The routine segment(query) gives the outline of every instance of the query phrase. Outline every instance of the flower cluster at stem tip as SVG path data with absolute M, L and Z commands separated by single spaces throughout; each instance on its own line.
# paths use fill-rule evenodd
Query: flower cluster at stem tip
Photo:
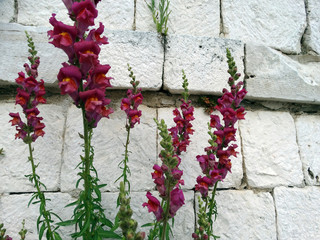
M 206 154 L 197 156 L 196 158 L 200 165 L 202 172 L 205 176 L 197 178 L 197 184 L 195 185 L 195 189 L 200 192 L 205 198 L 208 193 L 208 188 L 213 186 L 218 181 L 225 179 L 227 172 L 231 172 L 231 162 L 230 157 L 232 156 L 236 157 L 237 153 L 236 151 L 237 145 L 229 143 L 236 141 L 236 132 L 235 123 L 239 120 L 244 119 L 245 111 L 244 107 L 239 106 L 247 92 L 243 87 L 243 83 L 241 80 L 235 85 L 235 81 L 239 79 L 241 73 L 237 73 L 237 69 L 229 51 L 227 51 L 229 55 L 228 60 L 229 68 L 228 73 L 231 75 L 228 81 L 231 91 L 224 88 L 222 97 L 218 99 L 218 103 L 215 108 L 222 116 L 222 122 L 217 114 L 210 114 L 209 132 L 208 132 L 211 137 L 209 141 L 210 146 L 206 147 L 205 150 Z M 215 129 L 212 134 L 211 128 Z
M 123 98 L 121 102 L 121 110 L 125 111 L 127 115 L 127 120 L 128 118 L 130 128 L 134 128 L 135 123 L 140 123 L 141 111 L 142 110 L 138 110 L 138 106 L 142 103 L 143 99 L 143 97 L 141 93 L 141 89 L 138 89 L 139 81 L 135 81 L 135 75 L 134 77 L 132 69 L 128 64 L 128 69 L 130 73 L 129 77 L 131 78 L 130 84 L 132 85 L 133 89 L 128 89 L 127 92 L 127 98 Z
M 11 113 L 9 114 L 12 118 L 11 122 L 12 126 L 16 126 L 17 134 L 16 132 L 15 139 L 20 138 L 26 143 L 34 142 L 39 136 L 44 136 L 45 132 L 43 130 L 46 125 L 42 122 L 43 118 L 38 116 L 40 112 L 37 106 L 40 103 L 44 104 L 47 100 L 44 98 L 45 92 L 46 93 L 43 80 L 37 81 L 36 79 L 38 76 L 38 67 L 40 63 L 40 58 L 36 56 L 37 52 L 35 49 L 33 41 L 26 31 L 26 34 L 28 39 L 29 53 L 32 55 L 28 57 L 30 64 L 26 63 L 22 66 L 24 66 L 27 77 L 24 72 L 18 72 L 19 77 L 15 79 L 16 83 L 21 86 L 17 90 L 16 100 L 16 104 L 21 106 L 26 119 L 26 123 L 22 120 L 19 113 Z
M 179 167 L 181 160 L 180 156 L 182 152 L 186 152 L 187 147 L 190 142 L 190 136 L 194 131 L 191 122 L 194 118 L 193 114 L 194 110 L 190 100 L 188 100 L 189 93 L 188 92 L 188 84 L 186 76 L 183 71 L 183 87 L 184 89 L 182 103 L 180 107 L 181 113 L 176 107 L 173 111 L 175 126 L 169 129 L 167 127 L 164 121 L 158 122 L 156 121 L 162 140 L 160 144 L 163 149 L 160 153 L 159 156 L 162 162 L 161 166 L 156 164 L 153 166 L 154 172 L 151 174 L 161 199 L 165 200 L 170 199 L 168 209 L 169 217 L 173 218 L 180 207 L 184 205 L 184 196 L 180 186 L 184 184 L 183 178 L 182 180 L 183 171 Z M 148 202 L 143 203 L 143 207 L 148 207 L 148 211 L 155 214 L 157 221 L 161 221 L 165 216 L 164 210 L 160 203 L 160 201 L 149 192 L 147 193 Z
M 100 64 L 98 57 L 101 49 L 99 45 L 108 44 L 108 40 L 105 36 L 101 36 L 104 31 L 104 26 L 101 22 L 98 29 L 92 29 L 87 33 L 89 27 L 94 26 L 94 21 L 98 14 L 96 6 L 100 0 L 86 0 L 82 1 L 68 0 L 63 1 L 68 10 L 70 18 L 75 22 L 73 26 L 67 25 L 60 21 L 57 21 L 54 13 L 50 19 L 50 23 L 54 29 L 47 32 L 51 40 L 52 39 L 51 43 L 56 47 L 62 49 L 68 56 L 68 63 L 64 63 L 58 74 L 59 86 L 61 90 L 61 94 L 68 94 L 73 99 L 76 106 L 79 107 L 84 106 L 87 120 L 91 127 L 96 127 L 102 117 L 107 117 L 114 111 L 110 108 L 105 107 L 110 104 L 110 99 L 105 97 L 106 88 L 111 87 L 110 80 L 113 78 L 105 76 L 111 67 L 107 64 Z
M 219 237 L 213 235 L 212 230 L 212 215 L 216 215 L 216 203 L 214 199 L 217 186 L 217 183 L 224 180 L 228 172 L 231 172 L 231 156 L 236 157 L 238 152 L 236 152 L 237 145 L 232 143 L 232 142 L 236 141 L 236 130 L 235 125 L 238 120 L 244 119 L 245 113 L 245 108 L 240 106 L 240 104 L 244 98 L 247 92 L 243 86 L 243 81 L 235 82 L 240 78 L 240 73 L 237 73 L 237 68 L 229 50 L 227 48 L 228 70 L 230 76 L 228 82 L 230 89 L 230 91 L 224 88 L 222 97 L 218 99 L 218 103 L 215 107 L 222 117 L 222 121 L 219 115 L 215 114 L 210 114 L 210 121 L 208 124 L 210 138 L 208 142 L 211 145 L 204 149 L 206 154 L 196 156 L 198 162 L 204 176 L 198 176 L 196 180 L 195 190 L 201 192 L 201 196 L 198 201 L 199 205 L 198 223 L 199 227 L 192 235 L 193 239 L 203 240 L 210 239 L 211 235 L 215 239 Z M 209 188 L 215 186 L 211 197 L 208 196 Z M 202 204 L 201 198 L 203 199 L 205 203 L 205 208 Z M 208 206 L 209 212 L 206 211 Z

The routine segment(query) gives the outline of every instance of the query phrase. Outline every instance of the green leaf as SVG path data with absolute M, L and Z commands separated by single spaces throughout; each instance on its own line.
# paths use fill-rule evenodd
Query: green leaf
M 154 223 L 148 223 L 141 226 L 142 227 L 147 227 L 154 226 Z
M 117 239 L 121 239 L 123 238 L 119 235 L 111 231 L 101 230 L 99 230 L 98 233 L 100 237 L 109 238 Z
M 58 226 L 68 226 L 73 225 L 77 222 L 74 220 L 68 220 L 64 221 L 56 223 Z
M 44 231 L 46 228 L 45 223 L 43 223 L 40 229 L 39 234 L 39 240 L 41 240 L 43 236 L 44 232 Z
M 115 226 L 113 224 L 109 219 L 105 218 L 101 218 L 103 219 L 100 219 L 100 222 L 105 225 L 111 228 Z
M 56 232 L 54 232 L 54 234 L 55 240 L 62 240 L 62 239 L 58 233 Z

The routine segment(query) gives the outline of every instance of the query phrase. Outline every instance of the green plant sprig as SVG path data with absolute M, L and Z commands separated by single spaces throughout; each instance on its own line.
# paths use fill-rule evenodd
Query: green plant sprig
M 81 156 L 81 162 L 77 165 L 81 171 L 77 174 L 81 177 L 77 180 L 76 187 L 78 189 L 80 182 L 83 182 L 84 188 L 80 193 L 79 198 L 75 201 L 67 205 L 66 207 L 75 206 L 72 219 L 70 220 L 58 223 L 59 226 L 64 226 L 75 225 L 77 231 L 70 236 L 76 239 L 81 237 L 85 240 L 98 240 L 107 238 L 120 239 L 122 238 L 113 231 L 117 228 L 105 215 L 101 203 L 101 188 L 106 186 L 106 184 L 98 184 L 99 182 L 98 174 L 93 164 L 94 154 L 94 150 L 91 143 L 93 132 L 85 116 L 84 106 L 82 106 L 83 120 L 84 130 L 83 135 L 79 134 L 80 137 L 84 139 L 83 150 L 85 156 Z
M 156 8 L 155 0 L 151 0 L 151 2 L 149 5 L 146 1 L 146 3 L 152 14 L 153 20 L 156 25 L 157 32 L 162 35 L 165 36 L 167 35 L 168 29 L 167 25 L 170 13 L 172 12 L 169 10 L 170 1 L 168 0 L 160 0 L 159 3 L 158 8 Z

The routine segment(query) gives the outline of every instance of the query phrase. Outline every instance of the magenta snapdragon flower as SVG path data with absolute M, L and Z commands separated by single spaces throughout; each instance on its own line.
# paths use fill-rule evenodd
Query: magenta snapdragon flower
M 22 120 L 19 113 L 8 113 L 13 118 L 8 122 L 11 122 L 12 126 L 16 126 L 17 134 L 16 132 L 15 139 L 19 138 L 26 142 L 35 141 L 39 136 L 43 137 L 45 133 L 43 130 L 46 125 L 42 122 L 43 118 L 38 116 L 40 112 L 36 106 L 40 103 L 46 103 L 44 96 L 46 92 L 44 86 L 44 80 L 37 81 L 36 78 L 38 75 L 38 67 L 40 63 L 40 57 L 33 56 L 28 58 L 31 63 L 31 67 L 26 62 L 24 65 L 25 70 L 28 76 L 27 78 L 23 72 L 18 72 L 18 78 L 15 79 L 16 83 L 21 86 L 17 90 L 16 100 L 16 104 L 21 105 L 26 121 Z
M 128 89 L 127 92 L 127 97 L 122 99 L 121 104 L 121 110 L 125 111 L 127 115 L 128 125 L 132 129 L 136 123 L 140 123 L 140 118 L 142 114 L 140 109 L 139 111 L 138 108 L 141 103 L 142 103 L 143 99 L 142 92 L 141 94 L 141 89 L 138 89 L 139 81 L 136 81 L 132 71 L 131 72 L 131 67 L 129 67 L 130 75 L 129 75 L 132 79 L 131 84 L 133 88 L 134 89 Z
M 188 83 L 185 75 L 183 71 L 183 87 L 184 89 L 182 103 L 180 107 L 180 112 L 176 107 L 173 111 L 175 126 L 169 129 L 168 129 L 163 120 L 160 123 L 156 121 L 162 140 L 160 143 L 163 149 L 160 153 L 159 156 L 161 160 L 161 166 L 156 163 L 153 167 L 153 171 L 151 174 L 162 201 L 160 206 L 161 210 L 155 211 L 149 210 L 151 209 L 150 202 L 150 194 L 147 194 L 147 198 L 149 199 L 148 203 L 143 203 L 143 206 L 148 206 L 149 211 L 154 213 L 158 222 L 162 222 L 163 228 L 165 229 L 169 219 L 174 217 L 179 209 L 185 204 L 185 200 L 183 192 L 180 186 L 185 184 L 182 178 L 183 172 L 179 167 L 181 162 L 180 156 L 182 152 L 185 152 L 187 147 L 190 143 L 190 136 L 193 132 L 191 121 L 195 119 L 193 115 L 194 109 L 191 105 L 191 101 L 188 100 L 189 93 L 188 92 Z M 156 201 L 158 204 L 159 200 Z
M 200 192 L 203 197 L 207 197 L 209 187 L 212 187 L 218 181 L 223 181 L 227 175 L 227 173 L 231 171 L 232 164 L 230 158 L 232 156 L 236 157 L 237 155 L 236 149 L 238 146 L 231 143 L 236 141 L 236 130 L 235 125 L 238 120 L 244 119 L 245 109 L 239 106 L 247 92 L 243 87 L 243 82 L 241 81 L 235 84 L 235 78 L 230 77 L 228 82 L 231 90 L 223 89 L 223 93 L 222 97 L 218 99 L 218 103 L 215 109 L 221 113 L 222 119 L 216 114 L 210 114 L 210 128 L 214 129 L 213 133 L 213 137 L 210 141 L 210 146 L 206 147 L 205 150 L 206 154 L 197 156 L 196 158 L 200 165 L 202 172 L 205 176 L 197 178 L 197 183 L 195 186 L 195 190 Z M 236 78 L 240 78 L 240 74 L 235 74 Z
M 63 63 L 58 75 L 59 85 L 62 94 L 68 94 L 73 100 L 76 106 L 80 107 L 80 105 L 85 108 L 87 121 L 89 122 L 91 127 L 96 127 L 101 118 L 107 117 L 114 111 L 108 107 L 111 101 L 105 97 L 106 88 L 111 87 L 110 81 L 112 78 L 106 76 L 110 68 L 108 64 L 102 65 L 99 60 L 100 45 L 104 44 L 108 44 L 108 40 L 105 36 L 101 36 L 104 30 L 104 26 L 101 22 L 98 28 L 89 30 L 88 28 L 95 25 L 94 21 L 98 14 L 96 6 L 99 1 L 87 0 L 82 1 L 68 0 L 63 1 L 68 10 L 70 18 L 74 21 L 74 25 L 70 26 L 55 19 L 56 14 L 52 14 L 49 22 L 53 26 L 53 30 L 48 31 L 48 35 L 51 40 L 50 43 L 56 47 L 62 49 L 67 55 L 69 59 L 69 63 Z

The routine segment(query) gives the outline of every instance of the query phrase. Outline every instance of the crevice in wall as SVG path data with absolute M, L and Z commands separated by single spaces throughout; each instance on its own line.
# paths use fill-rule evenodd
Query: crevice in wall
M 244 71 L 243 69 L 244 73 L 244 79 L 243 77 L 244 88 L 247 89 L 247 80 L 249 77 L 247 74 L 246 61 L 246 44 L 244 44 L 244 56 L 243 61 Z M 251 79 L 252 77 L 250 75 Z
M 60 155 L 61 157 L 61 161 L 59 175 L 59 189 L 61 189 L 61 174 L 64 161 L 64 157 L 65 143 L 65 138 L 67 126 L 67 123 L 68 113 L 70 106 L 69 102 L 68 104 L 63 104 L 64 106 L 68 106 L 65 108 L 64 115 L 65 119 L 64 120 L 64 124 L 62 134 L 62 147 Z M 65 102 L 69 100 L 64 100 Z
M 306 186 L 306 179 L 305 179 L 306 177 L 304 173 L 304 169 L 302 160 L 300 148 L 298 138 L 297 128 L 296 121 L 296 115 L 291 113 L 290 114 L 292 117 L 294 122 L 295 132 L 296 143 L 298 148 L 298 153 L 301 164 L 301 169 L 303 176 L 303 183 L 302 181 L 303 186 L 302 187 Z
M 196 232 L 197 224 L 197 207 L 196 203 L 197 205 L 197 200 L 196 191 L 194 191 L 194 200 L 193 204 L 194 210 L 194 217 L 195 215 L 194 222 L 194 232 Z
M 134 16 L 133 20 L 132 29 L 134 31 L 136 31 L 136 21 L 137 7 L 137 0 L 134 0 Z
M 222 0 L 218 0 L 220 1 L 219 4 L 220 10 L 219 8 L 220 12 L 220 28 L 219 37 L 224 38 L 225 36 L 224 22 L 223 19 L 222 4 L 223 4 Z
M 162 85 L 160 89 L 160 91 L 165 92 L 164 87 L 164 71 L 166 58 L 167 44 L 167 36 L 163 35 L 162 37 L 161 35 L 161 42 L 163 46 L 163 59 L 162 74 Z
M 314 53 L 310 48 L 307 42 L 308 38 L 310 34 L 310 29 L 309 12 L 309 5 L 308 0 L 304 0 L 305 6 L 306 19 L 307 25 L 303 34 L 302 35 L 300 43 L 301 45 L 301 53 L 303 53 L 305 54 L 309 52 L 310 53 Z
M 241 180 L 240 189 L 247 189 L 248 187 L 248 183 L 246 171 L 245 159 L 244 154 L 243 145 L 243 141 L 241 131 L 240 125 L 238 123 L 238 134 L 240 142 L 241 148 L 242 162 L 243 176 Z
M 276 233 L 276 239 L 279 240 L 279 236 L 278 223 L 278 217 L 276 203 L 274 193 L 274 188 L 271 193 L 271 195 L 273 199 L 274 206 L 275 212 L 275 217 Z
M 14 0 L 14 15 L 11 21 L 10 22 L 16 23 L 18 18 L 18 0 Z
M 27 191 L 25 192 L 10 192 L 9 195 L 19 195 L 32 194 L 36 192 L 31 191 Z M 61 193 L 60 190 L 55 190 L 57 191 L 51 190 L 53 191 L 41 191 L 44 192 L 45 194 L 52 193 Z

